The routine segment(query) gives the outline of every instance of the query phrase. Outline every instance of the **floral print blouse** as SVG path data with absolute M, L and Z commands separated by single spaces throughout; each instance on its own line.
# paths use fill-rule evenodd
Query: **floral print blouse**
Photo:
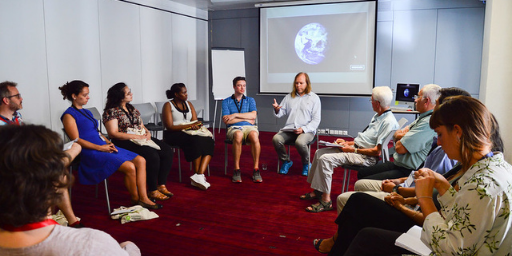
M 502 153 L 497 153 L 492 156 L 478 161 L 461 177 L 457 183 L 460 188 L 458 192 L 452 187 L 442 196 L 438 196 L 441 207 L 440 213 L 436 212 L 427 216 L 423 224 L 422 241 L 432 249 L 432 255 L 512 255 L 512 220 L 510 214 L 510 208 L 512 200 L 512 166 L 505 161 Z
M 116 119 L 118 120 L 118 131 L 121 132 L 126 133 L 128 128 L 132 128 L 141 129 L 142 120 L 140 116 L 140 112 L 136 109 L 133 110 L 132 113 L 123 111 L 121 108 L 117 107 L 116 108 L 112 108 L 104 111 L 102 118 L 104 124 L 111 120 Z

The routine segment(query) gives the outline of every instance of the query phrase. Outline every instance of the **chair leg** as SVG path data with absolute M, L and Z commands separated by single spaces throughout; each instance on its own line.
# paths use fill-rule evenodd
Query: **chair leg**
M 308 173 L 309 175 L 310 167 L 311 159 L 310 161 L 311 153 L 311 144 L 308 144 L 308 157 L 309 155 L 308 165 L 307 170 L 308 168 Z
M 228 151 L 227 153 L 228 148 L 226 142 L 225 145 L 225 175 L 227 175 L 227 169 L 228 155 Z
M 108 187 L 108 183 L 106 178 L 104 181 L 105 187 L 105 191 L 107 204 L 108 210 L 109 216 L 111 212 L 110 202 L 109 200 Z
M 348 192 L 349 188 L 348 190 L 350 182 L 351 171 L 349 168 L 348 173 L 348 177 L 346 185 L 346 189 L 345 192 Z
M 181 173 L 181 159 L 180 154 L 180 150 L 179 148 L 177 149 L 178 153 L 178 159 L 179 175 L 179 180 L 180 184 L 182 182 Z
M 279 173 L 280 167 L 280 160 L 278 156 L 277 169 L 277 173 Z M 286 145 L 288 146 L 288 149 L 287 154 L 289 160 L 290 158 L 290 145 Z
M 344 193 L 346 191 L 347 175 L 347 170 L 348 172 L 347 168 L 344 168 L 344 175 L 343 180 L 342 189 L 341 193 Z
M 68 189 L 69 197 L 71 201 L 72 193 L 72 186 L 69 186 Z M 72 166 L 69 166 L 69 174 L 71 178 L 72 175 Z

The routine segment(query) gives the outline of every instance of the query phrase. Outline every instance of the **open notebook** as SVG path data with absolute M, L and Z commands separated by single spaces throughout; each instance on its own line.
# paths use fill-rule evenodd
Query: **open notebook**
M 411 228 L 405 233 L 404 233 L 395 241 L 395 245 L 410 251 L 414 253 L 419 255 L 426 256 L 430 254 L 431 252 L 430 248 L 425 245 L 421 240 L 421 236 L 422 228 L 416 225 Z

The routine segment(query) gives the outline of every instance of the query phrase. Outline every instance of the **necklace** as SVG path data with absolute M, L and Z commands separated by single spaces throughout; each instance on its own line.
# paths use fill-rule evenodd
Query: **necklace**
M 58 224 L 55 220 L 51 219 L 45 219 L 45 220 L 38 222 L 32 223 L 28 223 L 24 225 L 17 227 L 11 226 L 13 225 L 8 225 L 2 226 L 2 229 L 12 232 L 17 232 L 34 230 L 48 226 L 54 225 L 58 225 Z
M 96 132 L 97 130 L 99 134 L 100 133 L 98 127 L 98 121 L 92 116 L 85 111 L 83 112 L 76 107 L 77 106 L 72 105 L 73 108 L 81 114 L 83 115 L 88 119 L 93 122 Z
M 187 114 L 189 111 L 187 104 L 184 103 L 186 102 L 182 102 L 182 109 L 179 109 L 175 100 L 173 100 L 171 101 L 177 110 L 182 113 L 185 120 L 186 120 L 187 116 Z

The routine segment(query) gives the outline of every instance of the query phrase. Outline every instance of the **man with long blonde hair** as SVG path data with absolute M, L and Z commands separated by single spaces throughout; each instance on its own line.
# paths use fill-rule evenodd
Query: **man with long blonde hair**
M 286 95 L 280 104 L 274 99 L 273 107 L 275 116 L 279 118 L 285 115 L 289 115 L 285 125 L 273 138 L 273 143 L 280 159 L 284 162 L 279 171 L 280 174 L 287 174 L 293 163 L 286 152 L 285 144 L 295 141 L 295 146 L 301 156 L 303 166 L 302 171 L 302 175 L 307 176 L 310 166 L 310 157 L 308 151 L 308 144 L 313 141 L 318 127 L 321 120 L 321 105 L 320 98 L 312 91 L 309 77 L 307 73 L 301 72 L 295 76 L 292 92 Z

